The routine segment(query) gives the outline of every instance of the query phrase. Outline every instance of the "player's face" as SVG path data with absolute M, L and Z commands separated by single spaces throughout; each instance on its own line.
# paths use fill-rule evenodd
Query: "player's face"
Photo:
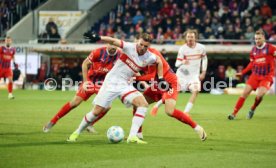
M 186 41 L 188 45 L 194 45 L 196 40 L 195 34 L 193 33 L 187 33 L 186 37 Z
M 150 42 L 147 42 L 142 39 L 139 39 L 139 40 L 137 44 L 137 51 L 139 55 L 141 55 L 145 54 L 150 45 Z
M 6 46 L 9 47 L 12 43 L 12 39 L 10 38 L 6 38 L 5 41 Z
M 111 55 L 115 55 L 117 50 L 117 47 L 111 45 L 110 44 L 107 48 L 109 54 Z
M 265 39 L 263 35 L 255 35 L 255 40 L 256 46 L 259 46 L 260 47 L 264 44 L 265 40 Z

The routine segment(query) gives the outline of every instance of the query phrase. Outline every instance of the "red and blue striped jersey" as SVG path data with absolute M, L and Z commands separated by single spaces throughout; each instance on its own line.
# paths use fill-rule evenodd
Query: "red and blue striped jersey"
M 276 48 L 274 45 L 267 43 L 261 48 L 257 48 L 255 45 L 252 49 L 250 53 L 250 60 L 252 64 L 252 73 L 253 75 L 262 76 L 269 76 L 273 77 L 275 72 L 275 64 L 276 52 Z
M 121 52 L 118 48 L 115 55 L 110 55 L 107 50 L 107 47 L 102 47 L 92 51 L 88 57 L 88 58 L 92 64 L 88 72 L 88 76 L 94 83 L 99 81 L 103 81 L 107 73 L 111 70 L 113 66 L 120 56 L 121 54 Z
M 11 61 L 14 57 L 15 52 L 15 48 L 13 47 L 0 46 L 0 69 L 9 69 L 11 65 Z

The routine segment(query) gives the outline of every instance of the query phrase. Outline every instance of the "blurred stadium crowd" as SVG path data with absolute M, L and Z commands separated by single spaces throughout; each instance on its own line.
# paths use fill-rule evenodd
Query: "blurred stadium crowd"
M 47 0 L 0 0 L 0 37 L 5 34 L 6 30 L 7 30 L 13 26 L 16 23 L 25 15 L 30 11 L 34 9 L 39 5 L 42 3 L 43 3 Z
M 145 32 L 152 34 L 157 43 L 161 44 L 165 42 L 174 44 L 183 38 L 183 32 L 188 28 L 193 28 L 199 30 L 199 39 L 227 39 L 248 40 L 252 40 L 254 35 L 254 29 L 262 28 L 266 31 L 267 35 L 270 40 L 276 40 L 276 11 L 275 2 L 270 1 L 252 0 L 162 0 L 125 0 L 125 1 L 96 24 L 90 30 L 98 32 L 102 35 L 113 36 L 123 39 L 134 39 L 135 34 Z

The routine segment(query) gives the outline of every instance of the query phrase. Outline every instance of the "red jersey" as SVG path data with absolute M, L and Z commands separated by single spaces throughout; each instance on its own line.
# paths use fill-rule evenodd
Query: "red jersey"
M 11 61 L 14 57 L 15 52 L 15 48 L 13 47 L 0 46 L 0 69 L 9 69 L 11 64 Z
M 136 79 L 136 80 L 141 81 L 151 81 L 149 80 L 154 79 L 157 73 L 157 69 L 156 65 L 152 65 L 154 66 L 149 66 L 148 69 L 144 70 L 146 75 L 141 76 L 137 76 Z M 168 63 L 159 51 L 153 48 L 149 48 L 148 50 L 153 53 L 161 59 L 163 66 L 163 76 L 164 78 L 166 74 L 170 71 L 172 71 Z
M 250 67 L 252 67 L 251 72 L 252 70 L 252 75 L 254 75 L 264 77 L 274 77 L 275 69 L 275 64 L 274 60 L 276 55 L 276 48 L 274 45 L 267 43 L 261 48 L 257 48 L 255 45 L 252 49 L 250 53 Z
M 121 55 L 121 51 L 117 49 L 117 53 L 114 55 L 110 55 L 107 50 L 107 47 L 101 47 L 103 48 L 99 48 L 92 51 L 88 57 L 88 58 L 92 64 L 92 65 L 88 71 L 88 76 L 92 82 L 103 81 L 106 75 L 112 68 L 115 63 L 120 56 Z

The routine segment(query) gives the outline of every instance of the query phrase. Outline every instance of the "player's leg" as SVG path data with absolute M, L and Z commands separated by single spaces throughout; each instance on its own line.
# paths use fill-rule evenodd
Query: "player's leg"
M 165 110 L 166 114 L 178 120 L 183 123 L 188 125 L 196 131 L 200 137 L 200 138 L 202 141 L 206 140 L 207 136 L 207 135 L 202 127 L 195 122 L 194 122 L 190 116 L 183 112 L 175 108 L 176 104 L 176 100 L 171 98 L 169 99 L 165 99 Z
M 258 85 L 258 81 L 252 77 L 250 77 L 242 94 L 237 101 L 234 108 L 233 112 L 228 117 L 229 120 L 234 120 L 237 114 L 242 107 L 245 101 L 248 96 L 252 91 L 252 90 L 256 89 Z
M 188 102 L 185 107 L 184 111 L 185 113 L 189 113 L 191 110 L 197 97 L 199 92 L 201 88 L 201 84 L 198 78 L 196 78 L 192 80 L 188 83 L 188 89 L 190 90 L 191 94 L 191 95 Z
M 13 93 L 13 83 L 12 74 L 11 71 L 8 75 L 8 88 L 7 86 L 8 90 L 8 99 L 14 99 L 15 97 L 14 98 L 12 91 Z
M 129 143 L 137 143 L 144 144 L 147 142 L 140 140 L 137 136 L 137 134 L 139 129 L 142 125 L 148 108 L 148 104 L 145 98 L 140 92 L 136 91 L 137 92 L 133 92 L 124 98 L 134 106 L 137 107 L 135 114 L 133 117 L 129 135 L 127 141 Z
M 86 128 L 93 122 L 97 119 L 98 115 L 103 112 L 107 110 L 106 109 L 105 107 L 98 106 L 100 105 L 95 105 L 92 111 L 88 112 L 84 117 L 79 126 L 69 137 L 67 140 L 67 141 L 71 142 L 75 142 L 78 138 L 81 132 Z
M 68 102 L 61 107 L 61 108 L 54 116 L 43 128 L 43 132 L 47 133 L 47 132 L 51 131 L 50 130 L 58 121 L 60 119 L 70 112 L 71 110 L 80 105 L 83 101 L 88 99 L 91 96 L 87 97 L 83 97 L 82 95 L 82 97 L 77 94 L 76 94 L 73 99 L 69 102 Z
M 254 103 L 251 108 L 247 116 L 247 119 L 252 119 L 255 112 L 255 110 L 262 101 L 263 99 L 263 97 L 267 92 L 272 83 L 269 82 L 271 81 L 264 81 L 264 82 L 259 85 L 261 85 L 258 89 L 256 97 Z M 268 84 L 265 84 L 266 83 Z
M 200 91 L 191 91 L 191 95 L 188 102 L 185 107 L 184 111 L 185 113 L 189 113 L 191 110 L 193 106 L 199 92 Z
M 146 99 L 146 100 L 148 103 L 149 104 L 153 104 L 151 103 L 157 102 L 153 107 L 150 113 L 151 113 L 151 115 L 155 116 L 157 114 L 158 110 L 159 107 L 163 104 L 162 97 L 162 92 L 158 90 L 156 86 L 153 86 L 149 87 L 145 90 L 143 94 Z
M 82 131 L 86 128 L 97 119 L 100 114 L 107 111 L 111 106 L 112 102 L 115 98 L 119 96 L 120 92 L 111 91 L 107 91 L 107 89 L 103 86 L 95 98 L 93 102 L 94 104 L 94 108 L 89 112 L 85 115 L 79 126 L 70 136 L 67 140 L 67 141 L 74 142 L 76 141 Z
M 86 128 L 88 132 L 92 133 L 97 134 L 97 132 L 94 127 L 94 124 L 100 120 L 100 119 L 104 117 L 111 108 L 110 106 L 109 108 L 107 108 L 104 112 L 100 113 L 95 121 L 94 121 Z

